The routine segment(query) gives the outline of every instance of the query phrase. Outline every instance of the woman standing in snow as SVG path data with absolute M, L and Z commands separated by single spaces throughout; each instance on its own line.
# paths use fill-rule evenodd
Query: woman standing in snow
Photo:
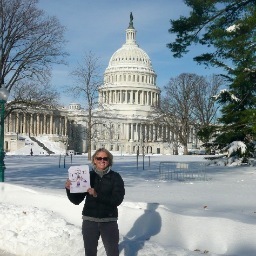
M 83 217 L 82 231 L 84 243 L 85 253 L 86 256 L 96 256 L 99 237 L 101 236 L 107 256 L 119 256 L 119 251 L 118 247 L 119 239 L 119 231 L 117 222 L 118 216 L 118 211 L 117 207 L 122 203 L 125 194 L 124 183 L 119 173 L 112 171 L 111 167 L 113 163 L 113 155 L 107 150 L 103 148 L 99 148 L 92 156 L 92 163 L 93 169 L 90 173 L 90 182 L 91 186 L 86 193 L 70 193 L 71 180 L 67 180 L 65 185 L 68 197 L 71 202 L 77 205 L 81 203 L 86 198 L 82 213 Z

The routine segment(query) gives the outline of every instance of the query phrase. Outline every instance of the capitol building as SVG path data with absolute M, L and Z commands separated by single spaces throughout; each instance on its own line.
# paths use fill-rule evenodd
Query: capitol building
M 125 42 L 118 50 L 114 52 L 104 73 L 104 83 L 98 88 L 98 108 L 94 109 L 91 121 L 92 125 L 91 148 L 93 150 L 104 147 L 111 151 L 117 151 L 123 154 L 133 154 L 137 153 L 150 154 L 172 154 L 176 153 L 174 146 L 178 144 L 175 137 L 170 130 L 169 124 L 160 122 L 157 118 L 155 114 L 160 105 L 161 98 L 160 97 L 161 92 L 157 84 L 157 75 L 154 70 L 150 59 L 148 55 L 144 50 L 140 48 L 136 41 L 136 31 L 133 24 L 133 18 L 131 13 L 129 25 L 125 32 Z M 26 111 L 18 110 L 11 113 L 5 120 L 5 143 L 4 147 L 6 152 L 22 146 L 24 142 L 21 138 L 27 136 L 46 148 L 41 138 L 46 137 L 54 142 L 62 144 L 65 150 L 73 150 L 78 153 L 86 153 L 88 150 L 88 127 L 89 119 L 88 112 L 81 108 L 80 104 L 72 103 L 67 108 L 53 109 L 27 109 Z M 198 143 L 195 131 L 192 126 L 188 147 L 189 148 L 195 147 Z

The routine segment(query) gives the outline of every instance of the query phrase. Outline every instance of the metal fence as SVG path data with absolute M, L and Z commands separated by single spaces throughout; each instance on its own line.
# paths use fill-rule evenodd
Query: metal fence
M 161 180 L 175 180 L 182 181 L 197 180 L 201 180 L 205 181 L 206 179 L 206 167 L 205 163 L 191 163 L 171 162 L 160 162 L 159 167 L 159 175 Z

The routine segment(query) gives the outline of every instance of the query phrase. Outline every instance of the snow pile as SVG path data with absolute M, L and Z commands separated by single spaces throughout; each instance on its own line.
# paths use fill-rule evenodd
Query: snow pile
M 177 256 L 197 256 L 203 254 L 210 256 L 225 255 L 254 256 L 256 251 L 255 239 L 256 233 L 256 226 L 253 224 L 216 216 L 207 216 L 207 211 L 211 211 L 211 206 L 202 206 L 202 216 L 174 213 L 167 207 L 158 203 L 132 202 L 125 201 L 119 208 L 120 248 L 120 255 L 125 256 L 139 255 L 146 256 L 150 255 Z M 38 192 L 7 184 L 1 184 L 2 196 L 10 199 L 2 201 L 20 201 L 23 197 L 23 202 L 18 204 L 0 203 L 0 216 L 1 220 L 0 229 L 0 248 L 20 256 L 69 256 L 73 255 L 80 256 L 84 255 L 83 244 L 81 232 L 81 208 L 70 204 L 65 196 L 49 194 L 50 191 Z M 100 239 L 98 256 L 105 256 L 104 247 Z M 10 195 L 11 191 L 18 192 L 16 200 L 11 200 Z M 33 204 L 41 206 L 39 207 L 28 206 Z M 56 202 L 56 206 L 51 202 Z
M 206 180 L 193 179 L 182 182 L 175 180 L 160 180 L 159 167 L 161 162 L 183 163 L 200 166 L 207 163 L 205 156 L 199 155 L 145 156 L 144 166 L 141 155 L 137 165 L 137 156 L 121 156 L 115 153 L 113 169 L 119 172 L 124 179 L 126 191 L 125 200 L 119 207 L 120 251 L 120 256 L 152 256 L 156 255 L 167 256 L 196 256 L 200 255 L 217 256 L 255 256 L 256 218 L 255 198 L 256 190 L 256 172 L 254 166 L 222 165 L 207 165 L 205 170 Z M 5 183 L 0 183 L 0 256 L 74 256 L 84 256 L 81 228 L 82 221 L 81 216 L 83 204 L 76 206 L 69 202 L 65 194 L 64 183 L 68 176 L 68 167 L 76 165 L 90 164 L 86 156 L 78 155 L 62 157 L 37 155 L 29 156 L 8 155 L 5 159 L 6 168 L 5 175 Z M 100 239 L 98 249 L 98 256 L 105 256 L 103 244 Z M 241 143 L 234 143 L 232 149 L 236 150 Z
M 51 256 L 61 255 L 65 256 L 76 255 L 83 255 L 83 245 L 80 228 L 69 224 L 62 218 L 51 211 L 36 208 L 5 204 L 0 204 L 0 215 L 2 220 L 0 224 L 0 248 L 8 248 L 9 251 L 13 253 L 18 253 L 18 255 L 35 256 L 40 256 L 44 255 Z

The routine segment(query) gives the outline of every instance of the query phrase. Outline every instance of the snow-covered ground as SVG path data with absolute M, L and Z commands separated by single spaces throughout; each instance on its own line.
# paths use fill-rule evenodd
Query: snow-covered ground
M 185 162 L 201 168 L 200 163 L 208 161 L 202 156 L 145 156 L 144 171 L 142 167 L 142 155 L 137 168 L 136 156 L 121 156 L 115 155 L 113 169 L 120 172 L 125 182 L 126 193 L 124 203 L 119 207 L 120 255 L 133 256 L 154 256 L 194 256 L 203 255 L 256 256 L 256 207 L 255 203 L 256 187 L 256 168 L 252 166 L 234 166 L 212 165 L 206 167 L 206 177 L 204 181 L 194 176 L 194 179 L 188 178 L 184 181 L 159 179 L 159 165 L 161 161 Z M 68 175 L 68 167 L 72 165 L 90 164 L 85 156 L 73 156 L 71 161 L 71 157 L 42 155 L 36 156 L 7 155 L 5 159 L 6 167 L 5 182 L 0 184 L 0 255 L 39 256 L 84 256 L 81 232 L 81 213 L 83 205 L 76 206 L 70 203 L 65 194 L 64 183 Z M 98 256 L 105 255 L 103 245 L 100 240 Z

